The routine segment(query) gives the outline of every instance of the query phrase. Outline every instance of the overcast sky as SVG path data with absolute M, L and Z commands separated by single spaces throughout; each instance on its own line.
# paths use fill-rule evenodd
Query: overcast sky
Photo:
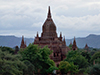
M 0 35 L 14 35 L 20 37 L 23 35 L 26 37 L 29 37 L 34 38 L 38 30 L 39 35 L 40 37 L 42 30 L 42 26 L 44 22 L 46 19 L 48 10 L 48 6 L 52 7 L 51 8 L 52 18 L 53 19 L 55 24 L 56 24 L 58 37 L 61 31 L 64 37 L 65 35 L 66 39 L 67 39 L 75 37 L 84 37 L 90 34 L 95 34 L 100 35 L 100 0 L 0 0 Z

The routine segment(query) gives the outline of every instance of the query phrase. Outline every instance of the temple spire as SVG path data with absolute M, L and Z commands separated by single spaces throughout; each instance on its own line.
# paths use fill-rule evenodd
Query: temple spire
M 39 37 L 38 32 L 37 33 L 37 37 Z
M 21 46 L 23 43 L 24 45 L 24 36 L 22 36 Z
M 73 45 L 72 46 L 72 50 L 77 50 L 77 47 L 75 37 L 74 38 Z
M 51 18 L 50 6 L 49 5 L 48 12 L 47 18 Z
M 25 48 L 26 46 L 24 40 L 24 36 L 22 36 L 22 40 L 21 43 L 20 48 Z
M 70 41 L 70 45 L 72 45 L 72 41 Z
M 87 44 L 85 46 L 85 50 L 89 51 L 89 48 Z
M 64 38 L 63 43 L 66 44 L 65 37 L 64 35 Z
M 62 40 L 62 33 L 60 31 L 60 38 L 59 36 L 61 42 Z
M 60 37 L 62 37 L 62 33 L 60 31 Z
M 74 44 L 76 44 L 75 35 L 74 37 Z

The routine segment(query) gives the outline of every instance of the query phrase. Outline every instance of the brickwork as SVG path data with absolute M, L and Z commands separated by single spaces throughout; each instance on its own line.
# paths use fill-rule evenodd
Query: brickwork
M 34 44 L 38 44 L 39 46 L 43 47 L 47 45 L 50 49 L 51 50 L 53 50 L 53 52 L 50 56 L 51 59 L 55 61 L 54 62 L 56 63 L 57 66 L 60 62 L 60 61 L 64 59 L 65 58 L 65 54 L 70 50 L 66 45 L 65 37 L 63 40 L 62 38 L 62 34 L 61 32 L 59 37 L 58 38 L 56 31 L 56 26 L 53 21 L 52 18 L 51 14 L 50 7 L 49 8 L 47 18 L 42 27 L 42 30 L 41 37 L 38 36 L 38 32 L 37 34 L 36 38 L 35 36 Z

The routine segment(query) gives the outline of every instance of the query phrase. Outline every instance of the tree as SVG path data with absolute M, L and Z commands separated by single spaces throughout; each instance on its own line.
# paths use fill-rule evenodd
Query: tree
M 83 56 L 89 61 L 87 62 L 90 62 L 91 56 L 88 52 L 84 51 L 82 51 L 81 54 Z
M 99 58 L 100 58 L 100 51 L 98 51 L 92 56 L 91 61 L 93 64 L 93 60 L 94 61 Z
M 88 67 L 88 63 L 87 59 L 80 54 L 80 52 L 76 51 L 72 51 L 74 50 L 70 51 L 67 53 L 67 55 L 65 61 L 68 61 L 70 63 L 74 63 L 74 65 L 77 65 L 79 69 Z
M 30 44 L 28 44 L 30 45 L 23 50 L 20 50 L 19 52 L 22 56 L 23 58 L 22 59 L 23 61 L 26 60 L 30 61 L 34 66 L 35 70 L 35 73 L 48 73 L 48 69 L 52 66 L 55 66 L 54 61 L 49 58 L 49 55 L 53 52 L 51 51 L 50 50 L 46 45 L 44 48 L 40 48 L 38 45 Z
M 66 74 L 65 73 L 67 74 L 69 72 L 73 73 L 77 73 L 78 71 L 78 66 L 77 66 L 72 63 L 70 63 L 66 61 L 61 61 L 59 65 L 59 68 L 62 74 Z
M 69 45 L 70 50 L 72 50 L 72 44 Z
M 20 57 L 22 56 L 18 55 L 13 55 L 8 52 L 4 51 L 3 53 L 0 49 L 0 74 L 5 75 L 22 75 L 23 74 L 23 70 L 27 68 L 25 64 L 21 61 L 20 62 Z
M 70 60 L 76 65 L 78 65 L 79 69 L 88 67 L 88 63 L 87 59 L 84 59 L 86 58 L 81 55 L 79 55 L 74 58 Z
M 71 74 L 75 73 L 74 74 L 79 72 L 78 67 L 79 66 L 72 64 L 74 63 L 70 63 L 70 67 L 69 67 Z
M 53 73 L 54 70 L 58 70 L 58 68 L 54 66 L 51 66 L 48 70 L 47 68 L 47 73 Z
M 98 59 L 95 59 L 95 63 L 100 64 L 100 58 L 96 58 Z
M 70 52 L 69 50 L 66 56 L 66 59 L 64 60 L 69 61 L 71 57 L 72 58 L 73 58 L 77 56 L 77 55 L 81 55 L 80 54 L 79 52 L 75 50 L 76 51 L 71 50 Z
M 88 71 L 89 74 L 96 75 L 100 75 L 100 64 L 96 64 L 92 66 L 91 66 Z
M 0 46 L 0 48 L 3 52 L 6 51 L 12 54 L 14 54 L 14 50 L 12 48 L 8 47 L 4 47 Z
M 59 65 L 59 68 L 62 74 L 70 72 L 69 71 L 70 64 L 66 61 L 61 61 Z
M 33 75 L 33 71 L 35 71 L 34 66 L 30 61 L 26 60 L 22 62 L 24 62 L 24 64 L 28 67 L 24 70 L 24 74 L 22 75 Z

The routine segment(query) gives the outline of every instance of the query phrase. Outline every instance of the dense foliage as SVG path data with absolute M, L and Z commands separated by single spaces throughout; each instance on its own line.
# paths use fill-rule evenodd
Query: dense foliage
M 98 59 L 100 59 L 100 51 L 98 51 L 92 56 L 91 61 L 92 62 Z
M 2 52 L 0 49 L 0 74 L 5 75 L 22 75 L 23 74 L 23 70 L 25 70 L 27 68 L 25 64 L 21 61 L 20 60 L 20 55 L 13 55 L 7 52 Z
M 5 51 L 10 53 L 13 54 L 14 54 L 14 49 L 13 49 L 9 47 L 4 47 L 0 46 L 0 50 L 4 52 L 5 52 Z
M 77 65 L 79 69 L 84 68 L 86 68 L 88 66 L 88 62 L 86 58 L 85 60 L 85 56 L 84 58 L 80 53 L 81 52 L 75 51 L 71 50 L 73 51 L 69 51 L 66 57 L 65 61 L 67 61 L 71 63 L 74 63 L 74 65 Z
M 69 71 L 71 74 L 75 73 L 79 74 L 83 73 L 84 75 L 84 73 L 88 75 L 89 74 L 90 75 L 91 74 L 95 75 L 99 75 L 100 69 L 100 51 L 99 50 L 95 51 L 97 50 L 94 51 L 94 49 L 89 51 L 83 49 L 79 49 L 74 51 L 73 50 L 69 51 L 66 55 L 66 56 L 65 60 L 63 60 L 63 65 L 62 62 L 59 66 L 60 71 L 64 73 L 68 73 Z M 66 65 L 68 65 L 70 64 L 73 63 L 75 69 L 75 65 L 77 67 L 76 70 L 76 72 L 70 72 L 70 71 L 68 67 L 68 66 L 67 67 L 64 65 L 65 63 L 64 62 L 67 62 Z M 69 46 L 71 50 L 71 45 L 69 45 Z
M 63 75 L 64 74 L 69 72 L 73 73 L 77 73 L 78 71 L 78 66 L 77 66 L 72 63 L 70 63 L 66 61 L 61 61 L 59 65 L 59 69 Z
M 44 73 L 42 74 L 50 72 L 52 73 L 52 72 L 55 68 L 54 69 L 55 65 L 54 61 L 49 58 L 49 55 L 53 52 L 51 51 L 50 50 L 46 45 L 44 48 L 41 48 L 37 45 L 29 44 L 29 46 L 23 50 L 24 49 L 20 50 L 19 54 L 20 53 L 22 57 L 22 61 L 27 60 L 29 61 L 34 65 L 35 73 Z M 52 70 L 52 71 L 51 72 L 51 70 Z
M 0 52 L 0 74 L 5 75 L 33 75 L 35 73 L 39 73 L 44 74 L 51 73 L 55 70 L 59 68 L 55 67 L 55 65 L 54 61 L 49 58 L 49 55 L 53 52 L 47 47 L 41 48 L 37 45 L 29 44 L 29 46 L 24 49 L 22 49 L 18 52 L 19 53 L 15 55 L 14 52 L 15 51 L 11 48 L 7 47 L 1 47 Z
M 92 75 L 100 75 L 100 64 L 96 64 L 90 67 L 89 68 L 88 73 Z
M 76 51 L 70 50 L 72 51 L 70 51 L 66 54 L 66 58 L 62 61 L 60 63 L 58 68 L 54 66 L 56 65 L 55 64 L 54 61 L 49 58 L 51 57 L 49 57 L 52 52 L 46 45 L 44 48 L 40 48 L 38 45 L 30 44 L 29 43 L 29 47 L 28 45 L 25 49 L 20 49 L 20 51 L 16 54 L 14 54 L 14 49 L 7 47 L 2 47 L 1 45 L 0 50 L 0 74 L 3 75 L 33 75 L 35 73 L 41 73 L 42 75 L 46 74 L 51 73 L 55 70 L 57 70 L 61 72 L 62 74 L 66 74 L 69 73 L 73 75 L 76 74 L 85 73 L 87 75 L 92 75 L 90 74 L 96 75 L 100 75 L 100 51 L 98 50 L 87 51 L 83 49 L 80 49 Z M 70 48 L 71 50 L 71 46 L 70 44 Z

